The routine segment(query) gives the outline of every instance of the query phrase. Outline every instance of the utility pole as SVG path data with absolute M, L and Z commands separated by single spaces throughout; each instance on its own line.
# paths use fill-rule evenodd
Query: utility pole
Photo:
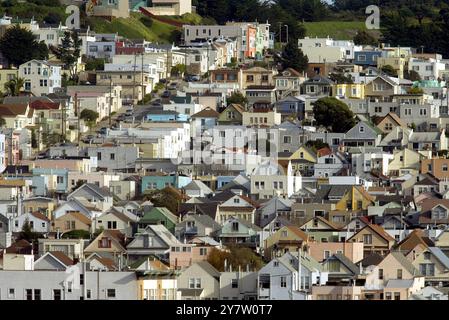
M 62 108 L 61 113 L 62 111 L 61 118 L 61 122 L 62 120 L 61 126 L 62 138 L 62 142 L 64 143 L 66 142 L 65 127 L 65 117 L 66 107 L 64 102 L 61 106 Z
M 110 82 L 109 99 L 109 126 L 111 129 L 112 119 L 111 115 L 112 113 L 112 99 L 112 76 L 111 74 L 109 78 Z
M 168 80 L 170 71 L 169 66 L 170 68 L 169 61 L 169 51 L 167 46 L 166 53 L 166 76 L 165 89 L 167 92 L 168 88 Z M 171 77 L 171 74 L 170 75 Z
M 286 41 L 288 44 L 289 40 L 289 26 L 288 25 L 284 25 L 286 28 Z
M 135 52 L 134 57 L 133 74 L 133 97 L 132 95 L 133 103 L 133 108 L 135 104 L 135 95 L 136 79 L 136 70 L 137 66 L 136 63 L 137 55 Z
M 75 109 L 77 117 L 77 124 L 78 130 L 77 137 L 78 147 L 80 143 L 80 134 L 81 136 L 80 127 L 80 111 L 79 109 L 78 96 L 76 91 L 75 96 L 75 102 L 74 100 L 75 105 Z
M 142 98 L 142 102 L 144 99 L 144 94 L 145 96 L 144 87 L 144 52 L 142 52 L 141 57 L 141 82 Z

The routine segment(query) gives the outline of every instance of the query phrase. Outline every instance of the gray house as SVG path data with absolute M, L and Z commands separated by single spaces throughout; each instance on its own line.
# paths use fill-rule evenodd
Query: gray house
M 317 284 L 322 285 L 327 283 L 327 273 L 322 271 L 320 264 L 309 255 L 302 253 L 300 259 L 298 259 L 298 253 L 287 252 L 281 257 L 273 259 L 258 272 L 258 300 L 305 300 L 313 285 Z M 300 274 L 297 270 L 301 270 Z
M 369 123 L 365 121 L 361 121 L 348 131 L 344 137 L 343 142 L 345 147 L 371 147 L 376 146 L 380 143 L 382 136 L 382 132 L 376 127 Z
M 138 258 L 142 256 L 147 256 L 152 254 L 165 257 L 169 252 L 171 247 L 181 244 L 175 237 L 175 236 L 168 231 L 163 225 L 148 225 L 143 232 L 135 234 L 134 239 L 128 244 L 127 249 L 130 258 Z
M 216 221 L 209 216 L 204 214 L 189 214 L 183 217 L 183 221 L 177 224 L 175 228 L 175 234 L 177 238 L 181 241 L 188 240 L 200 236 L 210 236 L 214 232 L 220 229 L 221 227 Z

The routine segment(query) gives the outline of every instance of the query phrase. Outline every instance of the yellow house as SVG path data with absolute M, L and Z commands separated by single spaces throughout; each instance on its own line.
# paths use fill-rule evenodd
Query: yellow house
M 299 170 L 303 174 L 307 172 L 313 171 L 313 166 L 317 161 L 317 157 L 315 153 L 309 148 L 303 145 L 289 156 L 283 156 L 280 154 L 278 159 L 280 163 L 285 169 L 290 161 L 294 172 Z
M 347 83 L 349 84 L 334 84 L 332 85 L 333 89 L 332 92 L 334 97 L 337 97 L 349 99 L 365 99 L 365 84 L 351 84 Z
M 284 226 L 270 236 L 265 240 L 264 250 L 264 254 L 266 258 L 271 259 L 276 256 L 280 256 L 289 251 L 296 252 L 298 248 L 302 248 L 303 244 L 307 243 L 308 239 L 308 235 L 302 230 L 295 226 Z
M 398 77 L 402 79 L 403 79 L 404 75 L 404 71 L 406 67 L 406 63 L 408 62 L 408 59 L 401 57 L 392 56 L 390 57 L 379 57 L 377 61 L 377 69 L 381 69 L 385 66 L 390 65 L 396 72 Z
M 18 77 L 18 69 L 0 69 L 0 89 L 3 90 L 4 90 L 4 85 L 9 81 L 13 79 Z
M 348 210 L 367 210 L 368 206 L 373 205 L 375 200 L 372 196 L 367 193 L 362 186 L 350 186 L 347 191 L 340 200 L 336 203 L 335 210 L 339 211 Z
M 404 149 L 395 151 L 393 155 L 394 156 L 393 160 L 389 164 L 389 176 L 400 176 L 406 173 L 417 174 L 420 169 L 421 161 L 426 157 L 419 153 L 409 149 Z
M 32 198 L 25 199 L 23 200 L 24 212 L 39 212 L 44 215 L 50 220 L 52 220 L 52 215 L 55 208 L 56 202 L 55 200 L 51 198 L 41 197 L 30 197 Z

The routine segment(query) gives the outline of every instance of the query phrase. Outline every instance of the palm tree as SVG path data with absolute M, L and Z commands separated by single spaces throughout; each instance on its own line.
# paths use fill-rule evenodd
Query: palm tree
M 7 95 L 12 96 L 18 96 L 20 93 L 22 88 L 24 87 L 25 79 L 15 77 L 4 84 L 4 87 L 7 92 Z

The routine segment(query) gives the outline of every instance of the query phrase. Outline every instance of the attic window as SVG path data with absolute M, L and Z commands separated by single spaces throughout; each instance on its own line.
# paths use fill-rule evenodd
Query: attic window
M 239 202 L 240 204 L 240 199 L 238 198 L 234 198 L 234 203 L 238 204 Z
M 365 130 L 364 126 L 360 126 L 359 131 L 361 133 L 365 132 Z

